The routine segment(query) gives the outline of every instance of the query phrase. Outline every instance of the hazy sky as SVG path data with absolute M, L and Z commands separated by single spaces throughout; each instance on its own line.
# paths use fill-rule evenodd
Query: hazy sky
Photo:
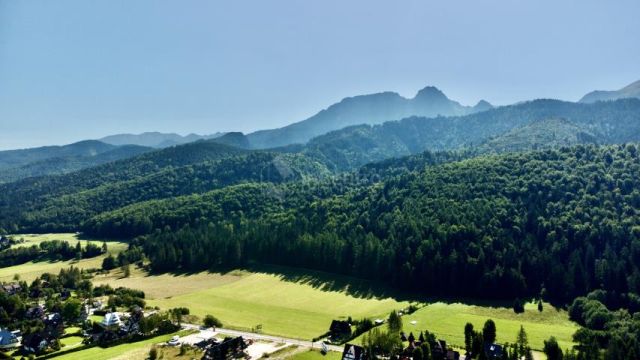
M 247 131 L 281 126 L 305 118 L 346 96 L 390 90 L 409 97 L 426 85 L 436 85 L 451 98 L 469 105 L 483 98 L 495 104 L 507 104 L 526 99 L 546 97 L 576 100 L 592 89 L 617 89 L 640 78 L 640 1 L 636 0 L 466 0 L 411 1 L 297 0 L 215 1 L 103 0 L 0 0 L 0 149 L 64 143 L 122 132 L 163 131 L 209 133 L 234 130 Z

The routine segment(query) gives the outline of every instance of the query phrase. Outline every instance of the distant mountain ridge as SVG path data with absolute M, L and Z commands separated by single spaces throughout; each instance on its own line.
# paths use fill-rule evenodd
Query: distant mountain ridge
M 259 149 L 279 147 L 294 144 L 303 144 L 315 137 L 336 130 L 355 125 L 367 124 L 371 125 L 380 124 L 386 121 L 397 120 L 412 116 L 434 117 L 441 116 L 459 116 L 486 110 L 494 107 L 483 99 L 474 107 L 464 106 L 457 102 L 449 99 L 444 93 L 435 87 L 428 86 L 418 92 L 414 98 L 408 99 L 394 92 L 385 92 L 346 98 L 311 117 L 305 120 L 276 129 L 256 131 L 247 135 L 248 140 L 252 148 Z
M 442 151 L 468 149 L 484 152 L 491 149 L 477 150 L 478 146 L 505 147 L 500 152 L 510 148 L 531 149 L 537 144 L 542 146 L 542 137 L 550 144 L 544 147 L 586 143 L 610 144 L 640 141 L 640 99 L 623 99 L 615 101 L 584 104 L 545 99 L 540 99 L 462 116 L 431 118 L 416 116 L 377 125 L 358 125 L 330 132 L 309 141 L 300 151 L 309 157 L 317 159 L 333 170 L 349 170 L 372 162 L 429 151 Z M 487 144 L 491 139 L 503 141 Z
M 220 132 L 208 135 L 189 134 L 184 136 L 175 133 L 145 132 L 140 134 L 117 134 L 104 137 L 98 140 L 102 142 L 113 145 L 137 145 L 157 148 L 161 148 L 193 142 L 199 140 L 204 140 L 216 138 L 225 134 Z
M 598 101 L 608 101 L 620 99 L 625 98 L 640 98 L 640 80 L 639 80 L 621 89 L 612 91 L 605 91 L 599 90 L 591 92 L 585 95 L 579 102 L 584 103 L 590 103 Z
M 126 145 L 118 146 L 105 143 L 95 140 L 86 140 L 66 145 L 58 146 L 49 146 L 26 149 L 0 151 L 0 184 L 36 176 L 63 174 L 106 163 L 139 155 L 154 149 L 148 147 L 133 145 Z
M 66 145 L 58 146 L 48 146 L 24 149 L 10 150 L 0 151 L 0 169 L 5 169 L 22 166 L 32 162 L 44 160 L 55 157 L 76 156 L 92 156 L 115 149 L 116 146 L 95 140 L 86 140 Z

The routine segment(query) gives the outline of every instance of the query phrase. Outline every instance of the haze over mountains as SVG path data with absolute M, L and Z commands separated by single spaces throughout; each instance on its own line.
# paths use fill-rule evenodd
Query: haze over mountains
M 418 92 L 414 98 L 410 99 L 405 98 L 394 92 L 387 92 L 346 98 L 311 117 L 305 120 L 277 129 L 258 131 L 247 135 L 249 142 L 253 148 L 259 149 L 276 147 L 299 143 L 305 143 L 314 137 L 320 135 L 352 125 L 369 124 L 378 124 L 391 120 L 398 120 L 411 116 L 422 116 L 427 117 L 464 115 L 493 108 L 487 101 L 481 101 L 474 107 L 464 106 L 457 102 L 449 99 L 443 92 L 433 86 L 428 86 Z
M 161 148 L 188 143 L 199 140 L 216 138 L 224 134 L 222 133 L 216 133 L 208 135 L 189 134 L 185 136 L 173 133 L 147 132 L 139 134 L 117 134 L 104 137 L 98 140 L 107 144 L 118 145 L 127 145 L 131 144 L 156 148 Z
M 473 148 L 480 152 L 503 152 L 582 143 L 597 143 L 604 144 L 638 140 L 638 131 L 635 118 L 640 94 L 640 80 L 618 91 L 597 91 L 586 94 L 578 104 L 556 100 L 538 100 L 495 108 L 487 102 L 481 101 L 473 107 L 463 105 L 449 98 L 437 88 L 429 86 L 419 91 L 415 97 L 407 99 L 394 92 L 386 92 L 346 98 L 309 118 L 278 129 L 262 130 L 245 135 L 239 132 L 217 133 L 206 135 L 191 134 L 184 136 L 172 133 L 149 132 L 140 134 L 120 134 L 107 136 L 98 140 L 83 141 L 69 145 L 5 151 L 0 151 L 0 184 L 30 177 L 63 174 L 113 161 L 130 158 L 149 151 L 200 141 L 209 141 L 242 149 L 273 149 L 278 152 L 300 153 L 321 163 L 334 171 L 344 171 L 375 161 L 418 153 L 425 150 L 435 151 Z M 609 103 L 617 98 L 624 99 L 615 103 Z
M 615 100 L 625 98 L 640 98 L 640 80 L 639 80 L 619 90 L 609 91 L 605 91 L 599 90 L 591 92 L 586 95 L 579 101 L 585 103 L 589 103 L 597 101 L 602 101 Z

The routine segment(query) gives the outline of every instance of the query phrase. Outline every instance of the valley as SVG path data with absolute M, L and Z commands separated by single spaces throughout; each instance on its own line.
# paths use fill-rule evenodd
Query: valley
M 521 324 L 527 329 L 532 349 L 539 351 L 551 331 L 563 347 L 568 348 L 573 345 L 571 336 L 577 328 L 568 318 L 567 312 L 545 304 L 543 312 L 539 312 L 534 304 L 527 304 L 524 314 L 515 314 L 508 304 L 488 303 L 484 305 L 430 300 L 419 294 L 400 292 L 383 284 L 321 272 L 283 267 L 262 265 L 254 267 L 217 272 L 173 274 L 151 274 L 136 266 L 126 278 L 120 268 L 93 275 L 91 280 L 94 286 L 108 285 L 113 288 L 126 287 L 144 291 L 147 306 L 168 309 L 183 307 L 190 309 L 190 321 L 200 321 L 208 314 L 215 314 L 223 323 L 225 328 L 306 340 L 318 337 L 326 332 L 332 320 L 361 319 L 384 319 L 391 311 L 405 309 L 411 304 L 418 306 L 417 312 L 404 316 L 404 331 L 416 333 L 427 329 L 457 348 L 464 348 L 463 327 L 469 322 L 480 328 L 487 319 L 493 319 L 498 329 L 499 340 L 512 342 Z M 103 257 L 88 262 L 57 262 L 31 263 L 2 269 L 2 282 L 12 282 L 11 270 L 20 275 L 20 279 L 29 281 L 45 272 L 55 273 L 71 265 L 87 270 L 100 268 Z M 89 349 L 56 357 L 56 359 L 80 359 L 89 356 L 98 359 L 109 359 L 117 353 L 123 358 L 144 357 L 151 345 L 167 341 L 169 334 L 140 342 L 116 346 L 107 351 Z M 56 234 L 27 234 L 20 236 L 25 241 L 15 246 L 28 246 L 51 240 L 64 240 L 73 244 L 84 241 L 76 233 Z M 108 241 L 109 252 L 116 254 L 126 249 L 125 243 Z M 313 356 L 305 351 L 295 352 L 294 359 Z M 68 343 L 74 339 L 68 338 L 62 343 Z M 89 240 L 101 244 L 102 240 Z
M 62 359 L 145 358 L 155 351 L 167 358 L 206 357 L 218 351 L 248 352 L 272 351 L 275 358 L 330 358 L 347 343 L 358 344 L 375 356 L 432 354 L 435 359 L 464 354 L 477 358 L 487 352 L 481 346 L 499 346 L 513 356 L 541 358 L 551 346 L 571 355 L 635 348 L 638 343 L 625 339 L 638 333 L 636 317 L 640 310 L 640 153 L 640 99 L 573 103 L 556 100 L 533 100 L 512 105 L 464 107 L 432 87 L 410 100 L 389 94 L 349 98 L 292 127 L 251 134 L 232 132 L 205 137 L 155 134 L 108 137 L 115 145 L 95 141 L 48 149 L 30 149 L 0 154 L 7 164 L 4 183 L 0 184 L 0 304 L 0 324 L 25 335 L 24 343 L 32 344 L 42 337 L 42 350 L 24 345 L 15 352 Z M 92 159 L 67 171 L 48 171 L 37 163 L 67 161 L 98 151 L 120 151 L 127 139 L 153 143 L 153 148 L 103 162 Z M 404 119 L 372 118 L 368 124 L 357 124 L 358 119 L 392 102 Z M 308 350 L 324 343 L 330 346 L 330 356 Z M 288 143 L 283 134 L 294 134 L 305 143 Z M 47 157 L 47 150 L 60 154 L 62 161 Z M 432 115 L 446 108 L 448 116 Z M 260 149 L 272 142 L 283 146 Z M 23 172 L 28 166 L 43 172 Z M 326 129 L 316 124 L 327 120 Z

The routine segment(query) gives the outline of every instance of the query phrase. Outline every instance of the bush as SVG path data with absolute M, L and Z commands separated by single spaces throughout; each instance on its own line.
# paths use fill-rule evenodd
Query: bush
M 221 321 L 212 315 L 208 314 L 210 315 L 206 315 L 203 322 L 205 327 L 222 327 L 223 325 Z

